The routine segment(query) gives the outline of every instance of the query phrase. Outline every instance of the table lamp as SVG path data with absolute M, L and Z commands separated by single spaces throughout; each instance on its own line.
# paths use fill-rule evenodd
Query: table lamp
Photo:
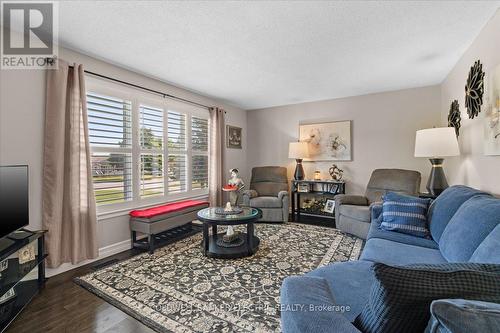
M 297 180 L 304 180 L 304 170 L 302 166 L 302 159 L 309 157 L 308 142 L 291 142 L 289 145 L 289 158 L 292 158 L 296 160 L 296 166 L 294 174 L 294 178 Z
M 459 147 L 455 131 L 453 127 L 444 127 L 442 128 L 433 128 L 420 130 L 416 132 L 415 157 L 426 157 L 430 160 L 432 167 L 430 175 L 426 187 L 430 194 L 437 196 L 449 186 L 443 169 L 443 157 L 457 156 L 460 155 Z

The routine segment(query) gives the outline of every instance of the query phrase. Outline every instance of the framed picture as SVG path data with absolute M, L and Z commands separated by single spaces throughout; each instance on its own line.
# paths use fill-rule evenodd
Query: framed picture
M 305 183 L 299 183 L 297 186 L 297 192 L 304 193 L 310 192 L 309 191 L 309 184 Z
M 299 141 L 304 141 L 308 143 L 309 153 L 310 157 L 303 161 L 352 161 L 351 121 L 338 121 L 336 122 L 332 122 L 304 124 L 299 124 Z
M 331 199 L 328 199 L 325 204 L 323 211 L 332 214 L 334 212 L 335 204 L 335 200 Z
M 226 143 L 227 148 L 238 149 L 242 149 L 242 128 L 237 127 L 229 125 L 227 125 L 226 128 Z
M 339 187 L 339 185 L 335 184 L 333 185 L 332 186 L 329 192 L 332 194 L 337 194 Z

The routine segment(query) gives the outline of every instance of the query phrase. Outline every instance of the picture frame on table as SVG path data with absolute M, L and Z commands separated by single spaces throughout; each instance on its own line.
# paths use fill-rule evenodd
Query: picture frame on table
M 331 199 L 327 199 L 327 200 L 323 209 L 324 212 L 328 213 L 333 214 L 335 207 L 335 200 Z
M 305 183 L 299 183 L 297 186 L 297 192 L 302 193 L 308 193 L 309 191 L 309 184 Z
M 333 184 L 330 190 L 330 193 L 333 194 L 337 194 L 337 193 L 339 189 L 339 185 L 335 184 L 334 186 Z

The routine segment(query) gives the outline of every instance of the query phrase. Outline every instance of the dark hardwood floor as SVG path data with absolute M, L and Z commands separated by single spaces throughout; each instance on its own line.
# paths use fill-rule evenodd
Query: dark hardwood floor
M 150 333 L 154 331 L 120 310 L 91 293 L 73 282 L 73 278 L 92 272 L 96 267 L 110 262 L 114 263 L 118 260 L 125 260 L 142 252 L 138 250 L 129 250 L 55 276 L 48 279 L 46 285 L 42 290 L 7 329 L 5 333 L 35 333 L 39 332 L 50 333 L 62 332 L 75 333 L 85 332 L 108 333 L 141 333 L 146 332 Z M 302 217 L 300 223 L 331 226 L 331 220 L 320 221 L 316 218 Z M 171 243 L 200 231 L 201 227 L 190 232 L 174 237 L 166 242 Z
M 106 266 L 132 257 L 143 252 L 142 250 L 131 249 L 58 275 L 49 278 L 44 288 L 21 313 L 6 331 L 8 333 L 28 332 L 33 333 L 39 332 L 50 333 L 62 332 L 75 333 L 85 332 L 106 333 L 150 333 L 154 331 L 120 310 L 74 283 L 73 278 L 81 276 Z M 164 246 L 193 235 L 201 231 L 201 227 L 194 223 L 164 232 L 160 246 Z
M 73 282 L 73 278 L 92 272 L 93 266 L 115 259 L 124 260 L 139 253 L 135 250 L 129 250 L 104 259 L 49 278 L 44 289 L 33 300 L 11 325 L 7 330 L 6 333 L 28 332 L 32 333 L 39 332 L 75 332 L 103 332 L 110 333 L 155 332 L 136 320 Z

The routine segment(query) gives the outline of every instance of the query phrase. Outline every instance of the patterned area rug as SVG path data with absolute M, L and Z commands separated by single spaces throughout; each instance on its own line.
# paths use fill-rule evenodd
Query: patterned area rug
M 153 255 L 143 254 L 76 279 L 77 283 L 159 332 L 275 332 L 280 330 L 279 309 L 279 290 L 283 279 L 288 276 L 303 274 L 323 265 L 333 262 L 357 260 L 363 245 L 362 240 L 331 228 L 289 223 L 280 225 L 266 224 L 256 224 L 256 232 L 261 241 L 258 251 L 253 257 L 227 260 L 206 258 L 201 253 L 201 233 L 159 249 Z

